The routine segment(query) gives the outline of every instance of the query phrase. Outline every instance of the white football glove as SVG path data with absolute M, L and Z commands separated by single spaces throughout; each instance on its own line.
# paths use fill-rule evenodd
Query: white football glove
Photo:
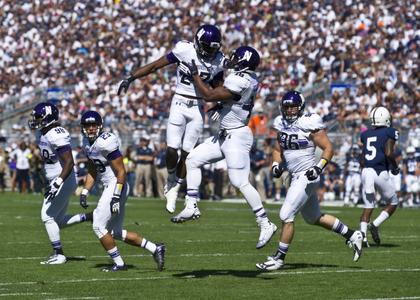
M 44 195 L 44 199 L 48 201 L 52 201 L 60 191 L 63 185 L 63 180 L 61 177 L 57 177 L 54 181 L 51 182 Z
M 185 75 L 190 77 L 191 76 L 190 67 L 184 62 L 180 62 L 178 66 L 179 69 L 181 73 L 183 73 Z

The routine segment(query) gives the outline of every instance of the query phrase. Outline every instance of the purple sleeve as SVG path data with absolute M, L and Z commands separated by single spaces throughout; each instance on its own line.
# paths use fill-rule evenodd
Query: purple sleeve
M 119 149 L 117 149 L 107 155 L 107 160 L 112 161 L 110 160 L 114 160 L 122 156 L 121 151 L 120 153 Z
M 56 150 L 59 155 L 65 152 L 70 151 L 71 153 L 71 149 L 70 145 L 63 145 L 65 146 L 58 147 L 57 150 Z
M 172 53 L 174 52 L 169 52 L 166 56 L 166 57 L 168 60 L 169 61 L 172 63 L 179 63 L 179 59 Z

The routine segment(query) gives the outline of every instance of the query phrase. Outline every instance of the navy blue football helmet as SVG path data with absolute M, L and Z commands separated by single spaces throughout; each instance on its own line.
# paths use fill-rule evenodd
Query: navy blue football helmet
M 260 57 L 257 51 L 253 48 L 249 46 L 241 46 L 235 50 L 230 57 L 230 58 L 225 61 L 225 67 L 229 69 L 233 69 L 238 72 L 241 72 L 246 70 L 250 70 L 254 71 L 258 66 L 260 62 Z
M 90 140 L 94 140 L 101 134 L 103 126 L 103 122 L 102 118 L 99 113 L 95 111 L 89 110 L 82 114 L 81 121 L 82 134 Z M 92 125 L 96 125 L 95 130 L 91 132 L 89 130 Z
M 293 90 L 286 92 L 286 94 L 282 97 L 281 104 L 281 111 L 284 118 L 285 119 L 290 122 L 293 122 L 303 115 L 305 106 L 305 101 L 304 97 L 300 92 Z
M 59 116 L 59 112 L 56 106 L 50 103 L 45 102 L 41 102 L 35 106 L 31 113 L 31 118 L 28 122 L 29 127 L 32 129 L 41 129 L 47 127 L 52 124 L 56 122 L 58 122 Z
M 216 26 L 207 24 L 199 27 L 195 35 L 194 42 L 194 46 L 199 57 L 203 59 L 212 59 L 215 57 L 221 46 L 221 35 L 220 31 Z

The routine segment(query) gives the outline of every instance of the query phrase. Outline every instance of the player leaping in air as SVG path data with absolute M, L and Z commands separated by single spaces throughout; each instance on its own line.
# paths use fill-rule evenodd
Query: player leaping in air
M 250 153 L 253 143 L 253 135 L 251 129 L 247 126 L 254 103 L 254 99 L 257 93 L 259 84 L 255 71 L 260 62 L 260 56 L 254 48 L 247 46 L 241 46 L 235 50 L 230 59 L 226 61 L 226 67 L 234 70 L 227 77 L 223 85 L 212 89 L 200 78 L 198 67 L 193 59 L 191 64 L 187 62 L 181 62 L 180 67 L 183 72 L 192 78 L 193 82 L 206 102 L 220 102 L 212 110 L 214 120 L 215 114 L 219 115 L 220 125 L 220 132 L 193 149 L 187 158 L 187 186 L 186 205 L 183 211 L 170 220 L 177 223 L 200 217 L 200 212 L 197 205 L 197 201 L 199 197 L 199 188 L 201 181 L 201 167 L 206 164 L 215 162 L 226 158 L 229 179 L 232 185 L 239 189 L 255 215 L 257 222 L 261 229 L 259 238 L 256 246 L 258 250 L 266 245 L 277 229 L 276 225 L 270 222 L 263 206 L 260 196 L 255 188 L 249 183 L 250 165 Z
M 196 90 L 189 77 L 184 74 L 177 67 L 177 83 L 175 93 L 172 99 L 166 135 L 167 148 L 166 162 L 168 173 L 168 178 L 164 190 L 164 194 L 167 201 L 166 208 L 169 213 L 174 213 L 179 189 L 186 176 L 185 161 L 186 157 L 196 144 L 202 132 L 204 123 L 203 100 Z M 221 46 L 221 34 L 218 28 L 212 25 L 203 25 L 198 28 L 194 38 L 194 42 L 183 41 L 179 41 L 170 52 L 157 60 L 136 70 L 131 76 L 121 82 L 118 91 L 118 96 L 122 91 L 126 92 L 132 82 L 137 79 L 141 78 L 171 64 L 178 64 L 182 61 L 189 63 L 195 59 L 200 78 L 205 82 L 217 86 L 221 84 L 223 80 L 223 66 L 224 56 L 219 50 Z M 181 157 L 178 156 L 178 150 L 181 150 Z

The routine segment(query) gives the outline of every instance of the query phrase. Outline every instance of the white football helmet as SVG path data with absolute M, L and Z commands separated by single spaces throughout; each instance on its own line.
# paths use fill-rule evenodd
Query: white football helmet
M 391 125 L 391 115 L 389 111 L 384 107 L 383 106 L 379 106 L 372 109 L 369 116 L 370 120 L 372 126 L 377 126 L 375 127 L 383 126 L 390 127 Z

